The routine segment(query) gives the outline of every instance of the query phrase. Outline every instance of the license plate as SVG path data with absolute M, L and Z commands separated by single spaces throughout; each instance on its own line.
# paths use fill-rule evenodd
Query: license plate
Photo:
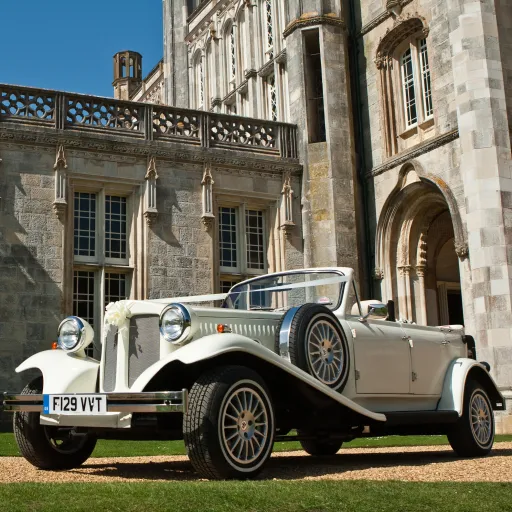
M 107 411 L 107 399 L 106 395 L 95 394 L 53 395 L 44 394 L 43 397 L 43 414 L 74 415 L 94 415 L 105 414 Z

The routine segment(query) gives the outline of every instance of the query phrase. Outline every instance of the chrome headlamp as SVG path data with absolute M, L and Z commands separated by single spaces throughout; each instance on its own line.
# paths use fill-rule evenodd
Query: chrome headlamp
M 191 317 L 189 312 L 185 307 L 180 304 L 169 304 L 163 311 L 160 317 L 160 331 L 163 338 L 167 341 L 174 344 L 178 344 L 185 340 L 190 331 L 191 325 Z
M 91 343 L 93 339 L 93 328 L 84 320 L 75 316 L 70 316 L 63 320 L 59 326 L 58 331 L 58 339 L 57 344 L 62 349 L 69 352 L 76 352 L 79 350 L 83 349 Z

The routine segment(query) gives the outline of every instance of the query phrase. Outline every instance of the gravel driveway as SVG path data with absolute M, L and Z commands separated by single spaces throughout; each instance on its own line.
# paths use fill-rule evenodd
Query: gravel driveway
M 496 443 L 491 456 L 474 459 L 458 459 L 448 446 L 344 449 L 336 456 L 322 459 L 309 456 L 304 452 L 275 452 L 258 479 L 287 480 L 352 480 L 357 479 L 378 480 L 429 481 L 473 481 L 512 482 L 512 442 Z M 91 458 L 81 468 L 69 471 L 55 472 L 37 470 L 21 457 L 0 457 L 0 483 L 23 482 L 65 482 L 146 481 L 199 480 L 185 456 Z

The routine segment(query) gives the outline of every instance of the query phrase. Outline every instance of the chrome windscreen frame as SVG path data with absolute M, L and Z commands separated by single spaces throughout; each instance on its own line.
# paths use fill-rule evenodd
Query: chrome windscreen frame
M 228 300 L 230 299 L 230 295 L 237 292 L 237 288 L 243 285 L 250 284 L 269 277 L 279 277 L 285 275 L 312 274 L 320 274 L 324 273 L 336 274 L 346 278 L 346 274 L 337 269 L 303 269 L 294 271 L 294 270 L 258 276 L 238 283 L 231 288 L 220 306 L 222 308 L 231 309 L 228 305 Z M 333 311 L 337 311 L 342 305 L 345 294 L 345 282 L 340 282 L 340 289 L 337 303 L 330 309 Z

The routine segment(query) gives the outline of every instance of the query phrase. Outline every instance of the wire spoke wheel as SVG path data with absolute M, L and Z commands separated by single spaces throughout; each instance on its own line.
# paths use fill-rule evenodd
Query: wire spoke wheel
M 453 449 L 459 456 L 466 457 L 471 457 L 487 455 L 490 451 L 493 445 L 495 432 L 495 427 L 494 416 L 491 402 L 485 389 L 480 382 L 468 378 L 465 389 L 462 414 L 457 422 L 451 427 L 447 433 L 449 442 Z
M 345 356 L 343 343 L 341 337 L 330 321 L 324 320 L 318 320 L 312 323 L 306 334 L 307 352 L 310 367 L 315 377 L 325 384 L 331 386 L 337 382 L 341 376 L 343 372 L 345 361 Z
M 242 387 L 232 392 L 225 402 L 220 418 L 223 444 L 226 452 L 237 464 L 249 464 L 255 461 L 261 454 L 263 448 L 266 444 L 269 431 L 268 411 L 262 398 L 256 390 L 248 387 Z
M 260 375 L 250 368 L 242 366 L 229 365 L 210 369 L 199 377 L 192 387 L 189 396 L 189 406 L 184 418 L 183 431 L 187 453 L 194 468 L 202 477 L 215 479 L 252 478 L 262 469 L 272 452 L 275 431 L 273 404 L 266 384 Z
M 488 444 L 492 435 L 491 412 L 488 403 L 480 393 L 476 392 L 472 396 L 470 404 L 470 423 L 473 434 L 478 443 L 484 446 Z

